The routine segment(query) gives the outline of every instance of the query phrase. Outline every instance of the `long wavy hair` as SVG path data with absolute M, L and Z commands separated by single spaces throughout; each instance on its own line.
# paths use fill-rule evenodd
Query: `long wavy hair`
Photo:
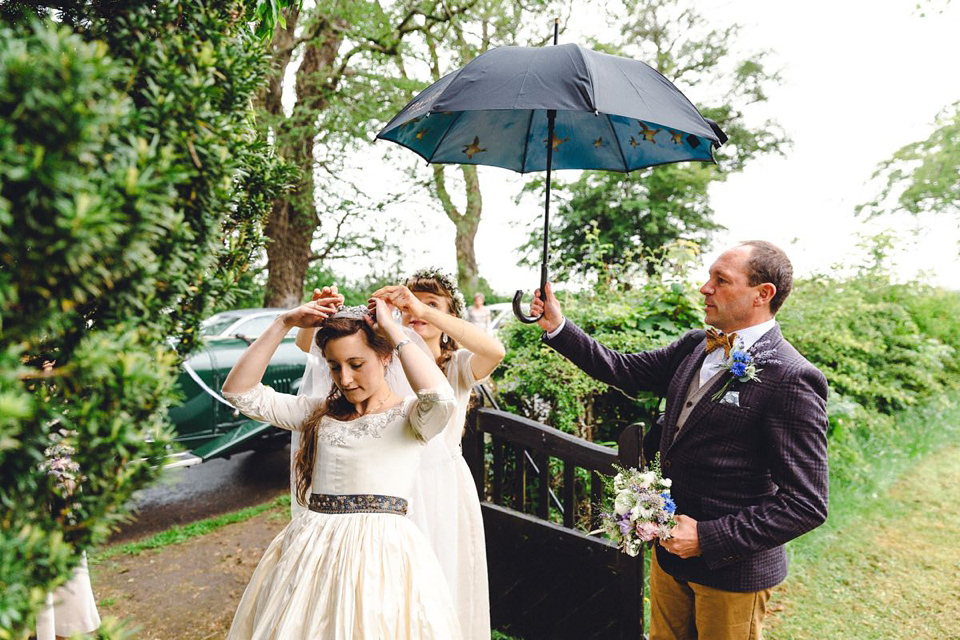
M 405 281 L 405 286 L 412 292 L 430 293 L 446 300 L 449 314 L 462 319 L 464 305 L 459 290 L 449 277 L 439 272 L 428 270 L 422 270 L 415 273 Z M 460 346 L 452 337 L 446 334 L 442 334 L 440 342 L 440 355 L 436 361 L 437 366 L 446 374 L 446 366 Z
M 328 396 L 313 412 L 304 423 L 301 432 L 300 445 L 295 458 L 296 493 L 297 501 L 302 505 L 307 506 L 308 498 L 307 494 L 312 484 L 312 477 L 316 455 L 318 431 L 323 417 L 328 415 L 339 420 L 348 420 L 356 417 L 356 408 L 344 396 L 338 386 L 334 383 Z M 326 347 L 331 341 L 362 332 L 365 342 L 375 353 L 381 361 L 388 361 L 392 355 L 392 347 L 386 338 L 374 332 L 363 319 L 343 317 L 333 317 L 326 320 L 316 333 L 315 340 L 321 352 L 325 352 Z

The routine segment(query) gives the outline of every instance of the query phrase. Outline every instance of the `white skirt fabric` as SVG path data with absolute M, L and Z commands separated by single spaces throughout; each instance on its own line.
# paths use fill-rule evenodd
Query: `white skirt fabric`
M 393 514 L 373 513 L 333 514 L 305 511 L 293 519 L 267 548 L 243 595 L 228 635 L 230 640 L 394 640 L 455 640 L 462 637 L 448 587 L 436 559 L 419 530 L 405 517 Z
M 47 596 L 46 607 L 37 614 L 36 632 L 38 640 L 53 640 L 57 636 L 68 637 L 78 633 L 87 634 L 99 629 L 101 623 L 92 589 L 85 552 L 82 552 L 81 558 L 70 579 Z
M 449 585 L 465 640 L 489 640 L 491 633 L 489 594 L 485 540 L 481 507 L 475 483 L 466 461 L 458 451 L 450 452 L 437 437 L 427 445 L 415 483 L 408 516 L 424 534 L 438 559 Z

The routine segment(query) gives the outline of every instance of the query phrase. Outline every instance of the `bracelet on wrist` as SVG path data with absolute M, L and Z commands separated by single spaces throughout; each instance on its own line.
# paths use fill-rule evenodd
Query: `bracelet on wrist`
M 403 339 L 394 346 L 394 351 L 399 358 L 402 347 L 403 347 L 412 341 L 409 339 Z

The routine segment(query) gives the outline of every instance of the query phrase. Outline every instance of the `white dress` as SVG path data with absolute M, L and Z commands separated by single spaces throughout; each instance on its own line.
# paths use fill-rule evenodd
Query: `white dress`
M 47 595 L 46 606 L 37 614 L 36 633 L 37 640 L 54 640 L 55 636 L 68 637 L 78 633 L 88 634 L 97 630 L 101 623 L 93 594 L 85 552 L 81 552 L 80 562 L 68 581 Z
M 471 389 L 477 383 L 470 364 L 472 352 L 460 348 L 446 365 L 447 376 L 457 400 L 457 408 L 441 434 L 427 444 L 416 478 L 408 516 L 426 536 L 438 559 L 450 586 L 464 638 L 470 640 L 487 640 L 491 637 L 489 595 L 484 530 L 479 498 L 474 480 L 462 454 L 461 441 Z
M 421 533 L 407 518 L 391 513 L 321 513 L 305 509 L 268 546 L 241 599 L 227 638 L 241 640 L 369 639 L 448 640 L 462 638 L 443 572 Z M 312 490 L 314 494 L 391 496 L 410 500 L 412 483 L 426 440 L 441 430 L 457 407 L 449 386 L 405 398 L 399 407 L 346 422 L 325 417 L 319 430 Z M 289 429 L 298 429 L 322 399 L 278 393 L 260 384 L 243 394 L 224 394 L 245 416 Z

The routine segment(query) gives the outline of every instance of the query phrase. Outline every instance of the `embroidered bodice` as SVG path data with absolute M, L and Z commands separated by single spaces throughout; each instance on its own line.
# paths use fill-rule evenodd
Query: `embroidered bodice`
M 456 410 L 457 403 L 450 386 L 405 397 L 402 403 L 386 411 L 344 421 L 324 416 L 319 426 L 312 492 L 338 495 L 367 493 L 396 496 L 409 499 L 413 479 L 426 441 L 441 431 Z M 224 397 L 248 417 L 291 430 L 298 430 L 321 402 L 320 398 L 281 394 L 259 383 L 254 388 L 239 394 L 224 393 Z

